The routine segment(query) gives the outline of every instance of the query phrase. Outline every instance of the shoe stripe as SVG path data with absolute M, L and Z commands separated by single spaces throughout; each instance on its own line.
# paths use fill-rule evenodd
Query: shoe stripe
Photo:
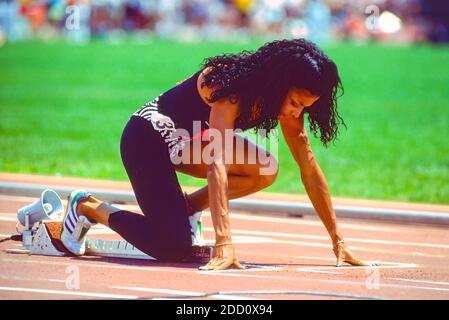
M 72 221 L 73 217 L 72 219 L 70 212 L 66 221 L 66 223 L 70 225 L 72 228 L 73 230 L 75 227 L 76 223 L 75 223 Z
M 64 225 L 65 225 L 66 228 L 69 232 L 71 235 L 73 233 L 73 229 L 68 225 L 67 220 Z
M 78 214 L 75 211 L 74 207 L 72 205 L 71 210 L 69 214 L 70 219 L 71 217 L 71 221 L 74 225 L 78 222 L 79 218 Z
M 73 197 L 70 202 L 71 211 L 69 213 L 69 218 L 71 215 L 71 222 L 74 226 L 76 224 L 79 219 L 79 217 L 77 213 L 74 210 L 75 205 L 76 205 L 81 201 L 87 199 L 89 195 L 82 191 L 78 191 Z
M 70 205 L 72 207 L 76 204 L 78 196 L 79 193 L 75 194 L 71 200 Z

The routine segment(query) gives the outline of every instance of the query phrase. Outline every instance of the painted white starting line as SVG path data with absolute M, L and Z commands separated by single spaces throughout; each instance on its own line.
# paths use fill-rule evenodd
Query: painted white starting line
M 449 286 L 449 282 L 436 281 L 424 280 L 405 279 L 403 278 L 385 278 L 388 280 L 393 280 L 405 282 L 420 283 L 428 284 L 437 285 Z
M 285 268 L 277 266 L 261 266 L 248 264 L 251 268 L 243 270 L 235 269 L 203 271 L 195 270 L 182 270 L 178 268 L 155 268 L 150 266 L 146 267 L 132 266 L 123 266 L 87 263 L 85 264 L 75 264 L 81 267 L 107 268 L 111 269 L 128 270 L 133 270 L 149 272 L 157 272 L 186 273 L 194 273 L 202 275 L 231 276 L 239 277 L 266 278 L 272 278 L 272 275 L 259 275 L 249 274 L 247 273 L 260 272 L 274 272 L 284 270 Z M 344 270 L 353 269 L 362 270 L 376 268 L 384 269 L 395 268 L 399 269 L 404 268 L 417 268 L 418 266 L 414 264 L 387 262 L 381 261 L 382 265 L 378 266 L 357 267 L 351 266 L 344 266 L 337 268 L 333 266 L 303 267 L 294 269 L 298 272 L 337 273 Z M 9 259 L 1 259 L 0 262 L 19 263 L 50 265 L 69 266 L 74 265 L 74 263 L 50 261 L 29 260 Z
M 137 299 L 139 296 L 125 295 L 111 294 L 91 292 L 74 291 L 64 290 L 58 290 L 38 289 L 32 288 L 10 287 L 0 287 L 0 291 L 26 292 L 31 293 L 51 294 L 60 295 L 76 296 L 96 298 L 117 299 Z
M 112 286 L 109 288 L 124 290 L 143 292 L 152 293 L 158 293 L 171 295 L 178 296 L 190 296 L 203 297 L 207 293 L 192 291 L 185 291 L 168 289 L 154 288 L 131 287 L 121 286 Z M 212 295 L 207 297 L 212 298 L 226 300 L 258 300 L 258 299 L 240 296 L 234 295 Z
M 346 265 L 338 267 L 339 268 L 329 266 L 317 267 L 310 268 L 308 267 L 301 267 L 296 269 L 296 271 L 303 272 L 309 272 L 312 270 L 316 271 L 331 270 L 346 270 L 355 269 L 359 270 L 374 269 L 388 269 L 417 268 L 418 265 L 410 263 L 399 263 L 380 261 L 365 261 L 371 263 L 377 263 L 380 265 L 362 266 L 354 266 Z
M 418 265 L 409 263 L 403 263 L 393 262 L 378 260 L 375 261 L 365 260 L 367 263 L 376 264 L 378 264 L 377 265 L 365 267 L 352 267 L 360 269 L 365 268 L 373 268 L 377 267 L 390 268 L 402 268 L 400 267 L 409 268 L 414 268 L 418 267 Z M 298 258 L 306 260 L 314 260 L 327 261 L 331 261 L 336 262 L 336 258 L 321 257 L 299 256 L 295 256 Z M 347 268 L 350 266 L 343 266 L 338 268 L 338 269 Z M 322 267 L 316 267 L 319 268 L 324 268 Z
M 90 263 L 82 263 L 82 258 L 78 259 L 79 263 L 62 262 L 56 261 L 32 260 L 28 259 L 24 260 L 19 259 L 3 258 L 5 259 L 0 259 L 0 263 L 15 263 L 19 264 L 22 263 L 33 264 L 48 265 L 67 266 L 71 266 L 75 265 L 81 267 L 104 268 L 123 270 L 132 270 L 150 272 L 156 272 L 185 273 L 190 273 L 190 274 L 198 272 L 201 274 L 216 273 L 216 274 L 225 273 L 233 273 L 240 272 L 238 273 L 257 272 L 265 272 L 282 270 L 282 268 L 278 267 L 263 266 L 250 264 L 242 264 L 252 268 L 242 270 L 236 269 L 218 270 L 204 271 L 200 271 L 196 269 L 191 269 L 185 270 L 178 268 L 159 268 L 149 265 L 146 267 L 135 266 L 117 265 L 104 264 Z M 52 258 L 59 259 L 58 257 L 54 257 Z
M 43 278 L 40 277 L 32 278 L 20 276 L 14 276 L 0 275 L 0 279 L 6 280 L 21 281 L 40 281 L 49 282 L 62 283 L 66 283 L 66 280 L 57 279 Z
M 377 291 L 386 288 L 395 288 L 402 289 L 401 291 L 405 290 L 414 289 L 423 290 L 438 291 L 449 292 L 449 288 L 426 287 L 422 286 L 398 285 L 400 284 L 387 284 L 381 281 L 383 279 L 381 279 L 379 283 L 379 289 L 371 289 L 369 290 Z M 345 280 L 317 279 L 304 279 L 304 281 L 310 281 L 326 283 L 332 283 L 336 284 L 349 285 L 366 286 L 366 282 L 349 281 Z

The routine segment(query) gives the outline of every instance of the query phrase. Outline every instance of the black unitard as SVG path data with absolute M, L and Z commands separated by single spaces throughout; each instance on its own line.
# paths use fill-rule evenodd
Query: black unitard
M 181 150 L 187 141 L 200 136 L 208 126 L 210 107 L 200 98 L 196 85 L 199 71 L 191 77 L 140 108 L 131 116 L 122 134 L 120 148 L 122 160 L 128 175 L 138 203 L 145 216 L 123 210 L 111 214 L 109 218 L 110 227 L 138 249 L 160 260 L 179 260 L 190 257 L 192 244 L 186 202 L 177 178 L 175 168 L 171 158 Z M 179 128 L 185 129 L 188 133 L 176 134 Z M 194 131 L 193 121 L 197 121 L 197 132 Z

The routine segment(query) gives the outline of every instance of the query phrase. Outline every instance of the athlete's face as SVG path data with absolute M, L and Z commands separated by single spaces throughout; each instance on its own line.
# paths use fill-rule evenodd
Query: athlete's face
M 310 107 L 313 103 L 319 99 L 320 97 L 312 94 L 307 90 L 303 89 L 299 89 L 292 87 L 288 92 L 279 112 L 278 119 L 289 117 L 293 117 L 298 118 L 304 108 Z

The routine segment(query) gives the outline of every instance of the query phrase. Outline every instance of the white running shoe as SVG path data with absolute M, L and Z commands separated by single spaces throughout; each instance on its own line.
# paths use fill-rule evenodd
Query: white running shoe
M 68 196 L 67 209 L 64 215 L 61 237 L 61 241 L 68 250 L 75 255 L 79 256 L 84 254 L 86 243 L 86 235 L 88 230 L 95 224 L 88 220 L 85 216 L 77 214 L 77 207 L 80 201 L 87 199 L 91 194 L 83 190 L 75 190 Z
M 202 226 L 202 211 L 198 211 L 193 214 L 193 215 L 189 216 L 189 221 L 191 229 L 192 246 L 204 246 L 205 244 L 203 237 Z

